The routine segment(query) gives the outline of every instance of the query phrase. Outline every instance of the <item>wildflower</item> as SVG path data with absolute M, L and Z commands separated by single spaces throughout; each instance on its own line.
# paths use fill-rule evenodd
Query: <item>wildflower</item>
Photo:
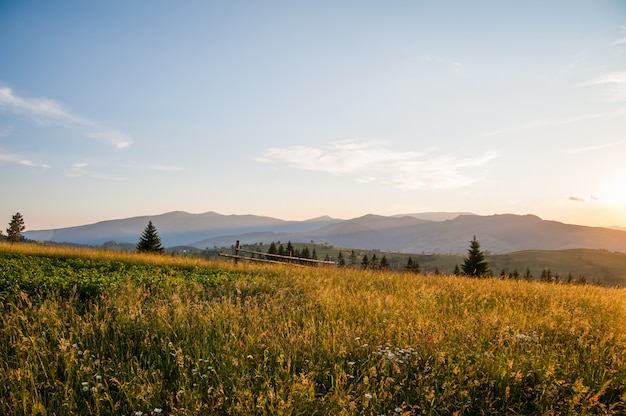
M 356 363 L 354 361 L 350 361 L 347 363 L 349 366 L 352 366 Z
M 163 411 L 162 410 L 161 408 L 154 408 L 153 412 L 159 414 Z
M 102 378 L 102 376 L 98 375 L 95 376 L 96 380 L 101 380 Z
M 134 414 L 134 416 L 141 416 L 143 415 L 143 411 L 135 411 Z
M 398 407 L 397 406 L 394 410 L 395 413 L 400 413 L 402 412 L 402 408 Z
M 365 394 L 365 399 L 369 400 L 372 399 L 372 395 L 368 393 Z

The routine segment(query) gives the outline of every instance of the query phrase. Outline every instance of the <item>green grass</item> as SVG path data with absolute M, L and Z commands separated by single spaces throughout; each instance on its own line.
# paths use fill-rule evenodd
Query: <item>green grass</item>
M 328 268 L 298 268 L 286 266 L 223 262 L 201 262 L 191 259 L 86 251 L 51 252 L 44 248 L 0 245 L 0 261 L 13 267 L 3 278 L 12 282 L 0 290 L 0 414 L 13 415 L 120 415 L 177 414 L 335 414 L 339 415 L 424 414 L 442 415 L 509 414 L 624 414 L 626 410 L 626 293 L 620 289 L 505 280 L 433 276 Z M 78 296 L 84 284 L 91 289 L 82 299 Z
M 597 283 L 607 286 L 626 286 L 626 254 L 622 253 L 596 249 L 571 249 L 567 250 L 529 250 L 497 255 L 487 254 L 486 258 L 490 264 L 494 275 L 498 276 L 503 271 L 509 275 L 517 270 L 520 275 L 524 275 L 527 267 L 534 279 L 538 280 L 544 269 L 549 269 L 553 275 L 557 274 L 562 281 L 566 281 L 570 274 L 575 281 L 582 276 L 589 283 Z M 382 252 L 378 250 L 363 250 L 316 244 L 293 243 L 295 248 L 300 249 L 306 246 L 312 251 L 315 247 L 319 259 L 323 259 L 327 255 L 336 260 L 340 251 L 347 262 L 351 251 L 354 250 L 357 257 L 357 266 L 360 266 L 363 255 L 367 254 L 370 259 L 374 253 L 380 261 L 384 255 L 390 264 L 392 270 L 403 271 L 409 257 L 419 262 L 422 272 L 426 274 L 438 272 L 442 274 L 452 274 L 456 265 L 461 266 L 467 255 L 439 254 L 411 254 L 392 252 Z M 266 252 L 269 246 L 249 245 L 254 250 Z

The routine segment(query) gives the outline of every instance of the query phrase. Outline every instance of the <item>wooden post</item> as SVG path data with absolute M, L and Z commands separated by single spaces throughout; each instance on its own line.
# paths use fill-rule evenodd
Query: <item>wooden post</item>
M 240 241 L 238 240 L 236 240 L 235 255 L 238 256 L 239 256 L 240 245 Z M 234 261 L 235 266 L 238 262 L 238 257 L 235 257 L 234 260 Z

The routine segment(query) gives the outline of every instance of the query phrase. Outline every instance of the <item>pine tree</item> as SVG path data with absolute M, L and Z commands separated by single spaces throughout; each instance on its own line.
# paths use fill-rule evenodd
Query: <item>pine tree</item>
M 18 211 L 12 218 L 7 229 L 6 228 L 7 234 L 7 240 L 10 242 L 21 242 L 24 238 L 23 233 L 25 229 L 24 220 L 22 215 Z
M 455 267 L 453 271 L 453 275 L 458 276 L 462 273 L 461 272 L 459 268 L 458 264 L 455 264 Z
M 405 269 L 406 271 L 418 274 L 420 273 L 420 266 L 417 260 L 413 261 L 412 257 L 409 257 L 406 264 Z
M 353 249 L 349 257 L 349 266 L 351 267 L 355 267 L 357 264 L 357 257 Z
M 367 255 L 368 254 L 364 254 L 364 256 L 361 263 L 361 267 L 364 269 L 368 269 L 370 265 L 369 259 Z
M 388 261 L 386 257 L 387 256 L 383 256 L 380 262 L 380 269 L 385 271 L 388 270 L 390 266 Z
M 379 263 L 379 261 L 375 253 L 372 256 L 372 257 L 369 264 L 369 268 L 373 269 L 374 270 L 378 270 L 380 266 Z
M 468 256 L 465 260 L 462 266 L 463 274 L 474 277 L 483 277 L 491 275 L 489 264 L 485 259 L 484 253 L 480 249 L 480 245 L 474 236 L 472 241 L 470 243 L 470 247 L 468 250 Z
M 527 266 L 525 273 L 524 278 L 529 281 L 535 280 L 534 279 L 534 278 L 530 271 L 530 270 Z
M 161 244 L 161 241 L 156 229 L 150 220 L 147 226 L 144 230 L 140 239 L 136 247 L 139 252 L 145 252 L 162 253 L 164 249 Z
M 338 255 L 338 266 L 341 267 L 345 267 L 346 265 L 345 258 L 343 256 L 342 252 L 340 251 Z
M 274 241 L 272 241 L 268 250 L 268 255 L 265 257 L 268 259 L 275 259 L 274 254 L 278 254 L 278 250 Z

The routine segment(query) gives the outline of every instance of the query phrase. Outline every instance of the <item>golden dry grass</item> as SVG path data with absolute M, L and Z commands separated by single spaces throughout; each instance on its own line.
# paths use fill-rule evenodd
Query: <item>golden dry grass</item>
M 588 286 L 570 286 L 521 281 L 443 277 L 330 268 L 296 268 L 287 266 L 221 262 L 211 262 L 205 267 L 218 267 L 232 277 L 214 285 L 195 282 L 184 284 L 173 275 L 161 275 L 157 285 L 151 275 L 143 284 L 130 280 L 108 287 L 86 303 L 57 293 L 34 295 L 7 292 L 1 296 L 3 313 L 0 323 L 0 414 L 158 414 L 248 414 L 464 414 L 623 414 L 626 410 L 626 293 L 622 290 Z M 88 253 L 93 262 L 120 260 L 148 263 L 189 261 L 177 258 Z M 43 255 L 34 248 L 22 247 L 22 254 Z M 145 273 L 155 274 L 157 268 L 146 266 Z M 169 267 L 184 267 L 183 262 Z

